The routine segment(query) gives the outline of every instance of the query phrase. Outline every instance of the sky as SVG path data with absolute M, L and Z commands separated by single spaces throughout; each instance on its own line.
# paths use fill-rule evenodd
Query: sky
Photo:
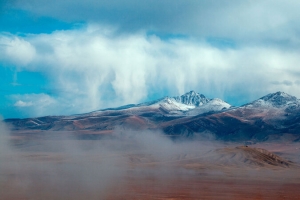
M 0 114 L 5 118 L 19 118 L 52 115 L 68 115 L 88 112 L 105 108 L 144 102 L 167 96 L 177 96 L 193 90 L 203 94 L 209 98 L 220 98 L 235 106 L 250 102 L 269 93 L 283 91 L 299 98 L 300 94 L 300 1 L 267 0 L 261 1 L 243 0 L 151 0 L 147 1 L 133 0 L 63 0 L 0 0 Z

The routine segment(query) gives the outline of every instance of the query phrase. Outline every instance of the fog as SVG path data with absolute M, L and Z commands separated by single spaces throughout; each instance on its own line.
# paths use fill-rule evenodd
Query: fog
M 66 132 L 26 133 L 19 135 L 11 134 L 5 125 L 1 121 L 0 156 L 0 199 L 13 199 L 17 198 L 28 199 L 103 199 L 116 188 L 124 188 L 118 185 L 126 185 L 125 178 L 134 173 L 135 177 L 152 176 L 162 180 L 167 177 L 171 177 L 174 171 L 186 174 L 185 169 L 175 167 L 171 164 L 179 158 L 181 154 L 207 152 L 213 149 L 215 145 L 210 142 L 175 142 L 158 132 L 143 131 L 143 132 L 116 129 L 113 134 L 100 140 L 80 140 L 74 135 L 67 134 Z
M 7 131 L 5 127 L 2 123 L 2 120 L 0 119 L 1 120 L 0 123 L 0 174 L 3 170 L 5 156 L 6 157 L 10 152 L 11 154 L 10 149 L 8 145 L 8 138 Z M 1 178 L 1 175 L 0 177 Z M 1 182 L 1 179 L 0 180 Z
M 175 188 L 185 186 L 195 192 L 200 183 L 198 182 L 198 186 L 193 186 L 194 182 L 212 179 L 225 180 L 236 177 L 253 180 L 265 178 L 275 180 L 284 174 L 284 178 L 293 178 L 293 172 L 288 171 L 276 173 L 271 169 L 257 170 L 257 166 L 253 167 L 244 161 L 243 154 L 231 149 L 228 154 L 224 149 L 241 145 L 234 143 L 226 143 L 215 140 L 212 134 L 207 133 L 193 140 L 173 140 L 158 131 L 133 131 L 120 128 L 115 129 L 114 133 L 98 140 L 86 140 L 78 139 L 77 135 L 66 132 L 53 132 L 49 131 L 36 133 L 25 132 L 21 134 L 10 132 L 1 121 L 0 126 L 1 133 L 0 138 L 0 199 L 122 199 L 124 194 L 135 197 L 142 191 L 149 195 L 154 191 L 160 193 L 164 190 L 178 190 Z M 174 185 L 174 181 L 179 183 Z

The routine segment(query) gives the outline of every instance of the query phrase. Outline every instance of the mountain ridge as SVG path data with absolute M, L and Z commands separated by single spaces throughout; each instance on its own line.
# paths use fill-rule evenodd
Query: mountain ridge
M 114 108 L 108 108 L 95 111 L 94 111 L 90 113 L 97 112 L 110 110 L 114 110 L 129 109 L 135 107 L 150 106 L 161 105 L 164 107 L 169 107 L 166 109 L 181 111 L 188 111 L 206 104 L 212 101 L 218 101 L 223 102 L 225 107 L 231 107 L 231 105 L 224 101 L 220 99 L 216 98 L 210 99 L 205 97 L 204 95 L 191 90 L 191 91 L 179 96 L 170 97 L 168 96 L 151 101 L 137 104 L 130 104 Z
M 279 108 L 284 106 L 288 106 L 290 104 L 300 104 L 300 100 L 295 97 L 284 92 L 279 91 L 277 92 L 268 94 L 250 103 L 244 105 L 247 106 L 251 105 L 256 106 L 273 106 Z
M 131 104 L 117 108 L 101 110 L 83 114 L 64 116 L 48 116 L 36 118 L 14 119 L 9 119 L 3 120 L 15 131 L 33 130 L 48 131 L 69 131 L 78 133 L 82 136 L 93 135 L 101 135 L 114 132 L 114 130 L 133 130 L 137 131 L 146 130 L 160 130 L 166 135 L 172 137 L 183 137 L 192 138 L 207 134 L 213 135 L 216 139 L 232 141 L 249 140 L 258 141 L 271 140 L 283 138 L 293 141 L 300 141 L 300 101 L 295 97 L 282 92 L 271 93 L 242 106 L 234 107 L 220 99 L 209 99 L 202 95 L 193 91 L 191 91 L 183 95 L 176 97 L 165 97 L 154 101 L 141 104 Z M 85 134 L 81 134 L 83 130 Z

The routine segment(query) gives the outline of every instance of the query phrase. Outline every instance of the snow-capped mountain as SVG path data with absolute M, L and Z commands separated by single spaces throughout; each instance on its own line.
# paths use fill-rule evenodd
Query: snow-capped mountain
M 300 100 L 295 97 L 282 92 L 271 93 L 243 106 L 231 108 L 231 105 L 220 99 L 210 99 L 201 94 L 191 91 L 178 97 L 166 97 L 150 102 L 128 105 L 117 108 L 110 108 L 89 113 L 67 116 L 49 116 L 36 118 L 20 119 L 8 119 L 4 121 L 16 131 L 29 131 L 33 130 L 38 131 L 71 131 L 84 138 L 92 138 L 112 133 L 117 128 L 135 130 L 159 130 L 172 137 L 192 136 L 204 133 L 209 133 L 213 135 L 218 139 L 234 141 L 245 141 L 250 140 L 261 141 L 279 139 L 283 139 L 291 141 L 300 141 Z
M 191 91 L 183 95 L 175 97 L 173 97 L 177 102 L 183 104 L 187 105 L 196 106 L 194 107 L 200 106 L 209 102 L 211 100 L 207 98 L 202 94 L 196 93 L 195 91 Z
M 300 100 L 295 97 L 283 92 L 279 92 L 281 91 L 278 92 L 269 94 L 258 99 L 250 103 L 245 105 L 247 107 L 259 107 L 268 108 L 272 107 L 277 108 L 286 108 L 288 107 L 300 105 Z
M 194 91 L 190 91 L 180 96 L 170 97 L 165 97 L 157 100 L 139 104 L 132 104 L 116 108 L 101 110 L 92 113 L 97 113 L 110 110 L 127 110 L 131 112 L 134 111 L 146 109 L 159 109 L 163 111 L 167 114 L 174 115 L 195 115 L 213 111 L 219 111 L 230 108 L 232 106 L 220 99 L 211 99 L 207 98 L 202 94 L 198 93 Z M 194 112 L 189 112 L 192 111 Z
M 230 108 L 232 106 L 227 103 L 223 101 L 220 99 L 211 99 L 207 98 L 202 94 L 198 93 L 194 91 L 191 91 L 187 93 L 180 96 L 172 97 L 166 97 L 160 100 L 144 104 L 139 104 L 142 105 L 146 105 L 159 108 L 170 114 L 179 114 L 196 115 L 208 112 L 215 111 L 219 111 Z

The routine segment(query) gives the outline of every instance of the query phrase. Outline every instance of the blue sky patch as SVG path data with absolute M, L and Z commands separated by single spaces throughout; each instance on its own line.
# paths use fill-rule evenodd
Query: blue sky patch
M 12 9 L 8 11 L 4 11 L 0 16 L 0 32 L 8 32 L 12 34 L 20 34 L 18 35 L 27 34 L 31 34 L 50 33 L 54 31 L 61 30 L 66 30 L 74 28 L 74 26 L 75 26 L 81 23 L 69 23 L 49 17 L 45 17 L 36 15 L 27 11 L 21 10 Z

